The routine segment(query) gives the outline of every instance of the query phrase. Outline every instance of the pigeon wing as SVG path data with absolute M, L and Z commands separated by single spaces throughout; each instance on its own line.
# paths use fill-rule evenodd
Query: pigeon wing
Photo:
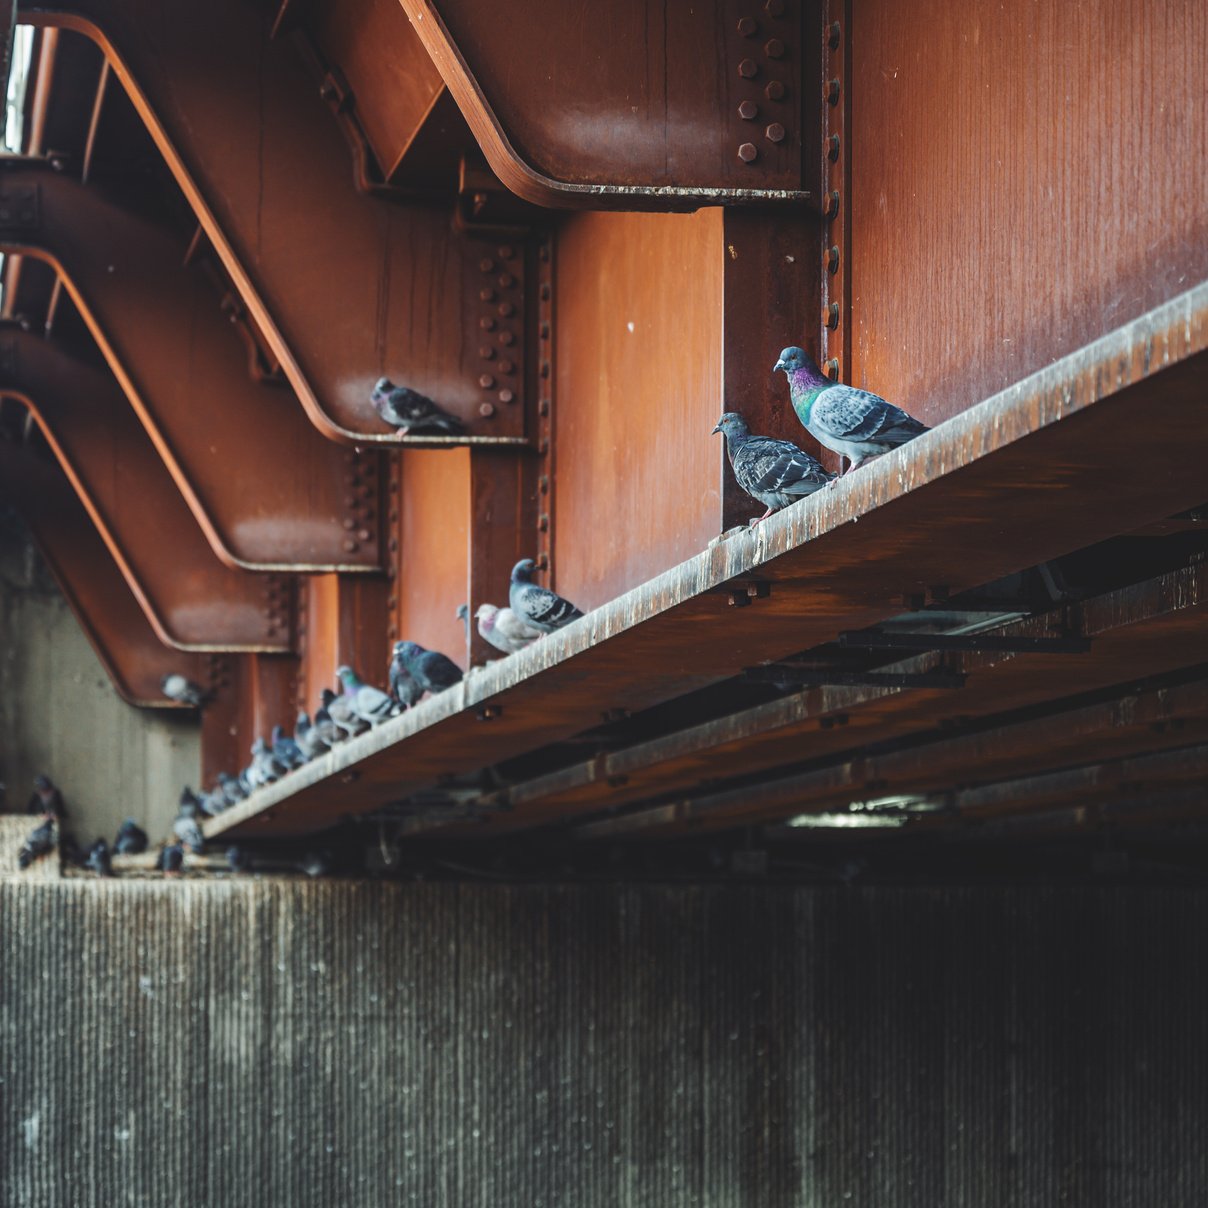
M 870 392 L 848 386 L 835 386 L 823 391 L 814 404 L 810 420 L 834 438 L 854 443 L 864 442 L 900 445 L 928 429 L 897 406 Z
M 552 591 L 535 584 L 523 584 L 515 594 L 515 598 L 511 601 L 515 612 L 524 619 L 539 627 L 546 626 L 557 628 L 584 615 L 578 608 Z
M 825 485 L 832 477 L 817 460 L 790 442 L 764 437 L 755 437 L 745 443 L 735 460 L 735 472 L 741 486 L 752 495 L 771 494 L 806 495 Z

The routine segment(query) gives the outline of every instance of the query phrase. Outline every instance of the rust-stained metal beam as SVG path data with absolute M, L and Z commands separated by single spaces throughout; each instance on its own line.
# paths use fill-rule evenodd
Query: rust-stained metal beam
M 369 570 L 378 567 L 378 524 L 372 509 L 360 508 L 350 479 L 375 473 L 376 453 L 339 449 L 316 434 L 285 391 L 258 385 L 248 377 L 244 350 L 221 313 L 214 292 L 199 271 L 183 266 L 184 242 L 95 185 L 83 186 L 42 162 L 17 159 L 0 164 L 0 198 L 9 217 L 0 220 L 0 247 L 41 257 L 55 268 L 217 555 L 232 566 L 258 570 Z
M 498 177 L 517 195 L 542 206 L 636 209 L 668 209 L 751 201 L 811 201 L 813 165 L 803 166 L 803 129 L 817 109 L 817 82 L 805 68 L 803 45 L 815 42 L 821 14 L 817 4 L 748 3 L 718 7 L 677 0 L 660 3 L 631 0 L 609 6 L 604 31 L 584 41 L 583 12 L 566 5 L 499 5 L 486 0 L 402 0 L 402 5 Z
M 169 649 L 159 640 L 65 476 L 55 466 L 10 443 L 0 441 L 0 497 L 23 517 L 73 612 L 121 698 L 138 707 L 183 709 L 162 696 L 160 685 L 163 675 L 177 671 L 199 682 L 205 681 L 203 656 Z
M 259 576 L 224 565 L 214 554 L 149 439 L 111 375 L 76 360 L 50 342 L 8 327 L 0 330 L 0 393 L 20 400 L 32 413 L 159 639 L 167 645 L 193 651 L 288 650 L 292 642 L 289 606 L 272 606 L 273 597 L 287 600 L 292 588 L 282 575 Z
M 522 257 L 502 257 L 498 239 L 454 231 L 449 209 L 384 201 L 357 191 L 339 129 L 301 58 L 286 39 L 272 40 L 272 12 L 239 0 L 215 0 L 202 11 L 187 0 L 73 0 L 70 4 L 23 3 L 22 18 L 34 24 L 74 29 L 97 42 L 126 90 L 314 425 L 330 438 L 348 443 L 527 443 L 527 406 L 522 390 L 499 382 L 490 389 L 511 393 L 486 409 L 480 348 L 485 342 L 507 359 L 525 347 Z M 466 421 L 465 437 L 400 437 L 379 420 L 369 400 L 374 381 L 383 375 L 428 394 Z
M 942 584 L 955 594 L 1201 503 L 1208 434 L 1203 423 L 1203 382 L 1208 350 L 1208 285 L 1201 285 L 865 467 L 764 522 L 757 530 L 734 535 L 529 648 L 478 672 L 460 685 L 314 763 L 211 824 L 217 831 L 309 831 L 393 801 L 442 777 L 520 755 L 597 725 L 606 710 L 643 708 L 731 676 L 758 662 L 775 660 L 900 613 L 902 597 Z M 731 608 L 720 588 L 756 576 L 768 591 L 743 610 Z M 1136 467 L 1152 465 L 1162 471 L 1138 475 Z

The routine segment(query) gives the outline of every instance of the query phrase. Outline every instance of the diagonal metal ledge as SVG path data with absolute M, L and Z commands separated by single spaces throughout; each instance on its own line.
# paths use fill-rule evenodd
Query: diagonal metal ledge
M 826 489 L 637 587 L 527 650 L 472 673 L 462 684 L 309 765 L 207 824 L 207 833 L 302 833 L 323 828 L 442 779 L 538 749 L 596 724 L 608 709 L 638 710 L 836 638 L 840 632 L 871 626 L 901 612 L 901 598 L 941 582 L 954 594 L 1203 503 L 1203 462 L 1208 449 L 1204 382 L 1208 347 L 1208 283 L 1204 283 L 974 407 Z M 770 594 L 737 611 L 716 588 L 757 569 Z M 479 705 L 491 703 L 491 721 L 476 721 Z

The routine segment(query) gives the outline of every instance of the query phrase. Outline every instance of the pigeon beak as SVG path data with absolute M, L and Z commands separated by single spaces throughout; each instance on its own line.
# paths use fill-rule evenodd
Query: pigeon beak
M 778 359 L 774 367 L 773 372 L 779 371 L 788 369 L 787 367 L 782 359 Z
M 713 428 L 710 434 L 719 434 L 722 430 L 720 423 Z

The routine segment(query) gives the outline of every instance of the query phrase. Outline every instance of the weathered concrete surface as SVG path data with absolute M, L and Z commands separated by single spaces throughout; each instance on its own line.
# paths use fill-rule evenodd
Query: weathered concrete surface
M 1208 1181 L 1208 965 L 1204 944 L 1208 891 L 1129 889 L 826 890 L 722 887 L 536 887 L 221 881 L 76 881 L 0 887 L 0 1205 L 375 1206 L 760 1206 L 937 1208 L 1065 1204 L 1101 1208 L 1202 1206 Z
M 7 811 L 24 811 L 36 773 L 45 772 L 61 787 L 70 813 L 69 827 L 80 842 L 90 842 L 102 833 L 111 839 L 124 816 L 134 816 L 153 837 L 168 833 L 182 784 L 196 783 L 200 768 L 199 728 L 194 718 L 155 715 L 122 702 L 50 576 L 30 544 L 24 530 L 10 515 L 0 517 L 0 776 L 7 788 Z

